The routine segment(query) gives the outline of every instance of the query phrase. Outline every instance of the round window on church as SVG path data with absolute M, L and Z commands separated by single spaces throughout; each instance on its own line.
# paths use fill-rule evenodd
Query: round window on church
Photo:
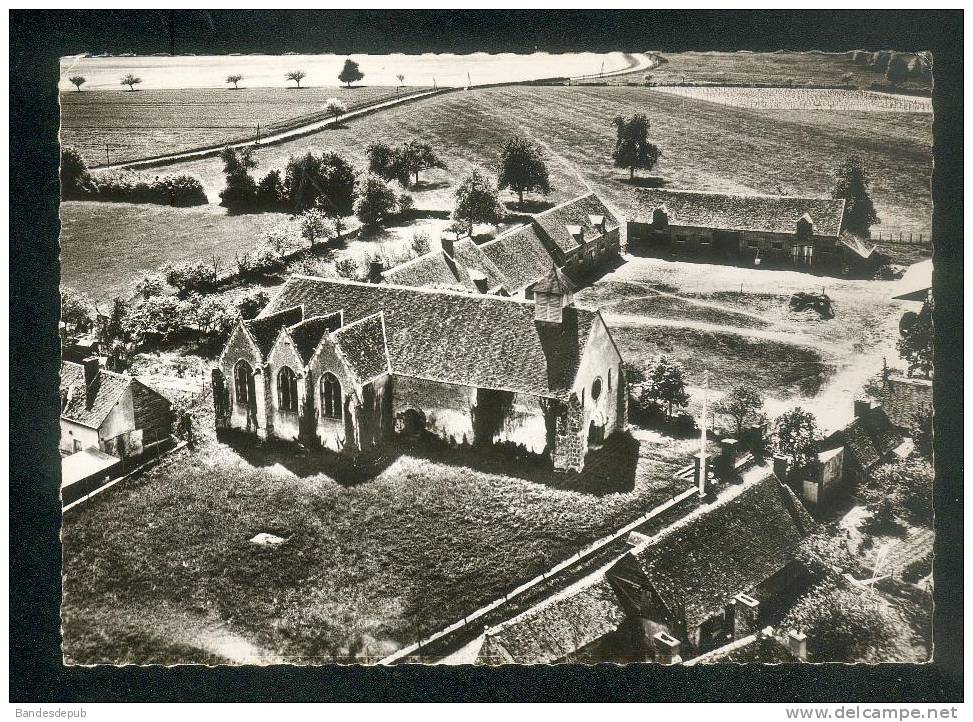
M 594 380 L 592 385 L 591 392 L 591 396 L 593 401 L 597 401 L 601 395 L 602 389 L 602 379 L 599 377 Z

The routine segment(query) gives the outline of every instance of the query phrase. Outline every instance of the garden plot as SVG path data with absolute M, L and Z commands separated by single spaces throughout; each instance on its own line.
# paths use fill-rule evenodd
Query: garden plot
M 927 97 L 885 93 L 865 90 L 782 88 L 713 87 L 656 86 L 654 90 L 677 96 L 740 108 L 755 110 L 819 110 L 908 113 L 932 113 L 931 98 Z

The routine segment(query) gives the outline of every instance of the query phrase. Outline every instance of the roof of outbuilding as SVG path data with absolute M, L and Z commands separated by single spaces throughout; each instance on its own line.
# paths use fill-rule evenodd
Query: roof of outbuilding
M 682 610 L 688 625 L 693 628 L 722 610 L 737 594 L 750 591 L 792 562 L 800 543 L 814 527 L 813 520 L 790 489 L 781 484 L 770 468 L 759 467 L 747 473 L 746 487 L 737 495 L 671 528 L 655 539 L 631 551 L 651 585 L 671 610 Z
M 385 337 L 385 330 L 383 312 L 372 315 L 358 320 L 335 331 L 332 335 L 335 344 L 351 372 L 357 377 L 359 384 L 366 383 L 378 376 L 391 371 Z
M 498 268 L 486 255 L 481 248 L 469 237 L 455 243 L 453 250 L 453 257 L 467 268 L 479 271 L 486 277 L 488 289 L 492 289 L 505 285 L 505 278 Z
M 592 216 L 603 216 L 605 224 L 605 231 L 609 232 L 619 227 L 619 222 L 602 201 L 592 192 L 554 207 L 535 216 L 534 222 L 551 241 L 564 252 L 568 253 L 579 246 L 568 227 L 576 226 L 583 230 L 585 242 L 589 242 L 602 235 L 602 230 L 594 225 Z
M 84 381 L 84 367 L 71 362 L 62 362 L 61 387 L 65 388 L 64 381 L 66 376 L 71 386 L 66 404 L 61 412 L 61 418 L 92 428 L 99 428 L 105 419 L 134 380 L 132 377 L 101 369 L 90 386 L 86 387 Z
M 441 250 L 436 250 L 385 271 L 382 275 L 386 282 L 399 285 L 437 287 L 445 288 L 452 287 L 458 290 L 476 291 L 476 287 L 463 265 Z
M 841 231 L 845 200 L 823 198 L 805 198 L 786 196 L 749 195 L 666 189 L 641 189 L 634 192 L 630 219 L 650 223 L 655 209 L 665 206 L 669 224 L 728 230 L 750 230 L 774 233 L 795 233 L 797 221 L 807 214 L 812 218 L 816 235 L 837 237 Z
M 541 396 L 565 398 L 575 380 L 578 364 L 598 313 L 572 307 L 564 308 L 561 324 L 535 323 L 533 303 L 494 296 L 299 276 L 288 279 L 257 320 L 270 324 L 280 309 L 303 307 L 310 317 L 343 310 L 346 325 L 382 311 L 392 373 L 464 385 L 516 391 Z
M 564 295 L 572 293 L 576 290 L 576 286 L 564 272 L 552 264 L 551 268 L 546 275 L 537 282 L 533 287 L 533 291 L 537 293 L 560 294 Z
M 837 445 L 843 445 L 853 457 L 864 469 L 868 469 L 888 456 L 902 443 L 903 437 L 897 430 L 882 407 L 873 407 L 853 420 L 848 426 L 834 433 L 821 443 L 821 447 L 826 450 L 833 448 Z
M 877 249 L 876 244 L 870 244 L 863 240 L 849 233 L 843 232 L 839 238 L 839 243 L 853 252 L 864 260 L 870 259 Z
M 563 659 L 618 628 L 625 618 L 625 614 L 603 570 L 496 627 L 487 631 L 476 661 L 480 664 L 533 664 L 554 662 Z
M 504 285 L 507 291 L 512 294 L 532 284 L 549 270 L 552 263 L 552 257 L 538 228 L 531 224 L 514 229 L 480 246 L 481 251 L 500 272 L 504 280 Z
M 300 323 L 304 318 L 303 309 L 299 306 L 291 306 L 269 314 L 261 313 L 258 317 L 243 322 L 258 346 L 261 356 L 265 359 L 272 348 L 282 328 Z

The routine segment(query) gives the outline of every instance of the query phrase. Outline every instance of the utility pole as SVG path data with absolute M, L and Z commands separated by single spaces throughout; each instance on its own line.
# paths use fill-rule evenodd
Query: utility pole
M 707 432 L 707 413 L 709 382 L 709 371 L 705 371 L 704 378 L 701 427 L 700 458 L 699 496 L 703 498 L 706 494 L 707 484 L 707 458 L 706 454 Z
M 106 155 L 106 159 L 107 167 L 110 168 L 110 163 L 109 146 L 107 142 L 105 146 Z

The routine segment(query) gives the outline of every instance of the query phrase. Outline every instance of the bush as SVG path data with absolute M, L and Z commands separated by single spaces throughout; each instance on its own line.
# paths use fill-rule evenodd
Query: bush
M 361 183 L 358 192 L 358 199 L 355 203 L 355 214 L 364 225 L 377 225 L 394 213 L 397 205 L 396 195 L 386 182 L 376 175 L 369 174 Z
M 176 264 L 166 264 L 163 269 L 165 276 L 165 281 L 184 295 L 189 293 L 210 291 L 217 285 L 218 275 L 218 260 L 210 263 L 200 261 L 196 262 L 189 261 Z
M 124 334 L 138 345 L 151 341 L 165 341 L 186 327 L 185 316 L 188 305 L 172 296 L 152 296 L 128 307 L 123 323 Z
M 362 265 L 357 258 L 346 256 L 335 262 L 335 271 L 339 277 L 351 280 L 363 280 L 366 272 L 362 270 Z
M 408 218 L 411 214 L 414 208 L 414 201 L 413 197 L 405 193 L 403 193 L 398 196 L 398 201 L 399 215 L 404 218 Z
M 69 327 L 73 327 L 75 331 L 84 333 L 92 329 L 94 325 L 95 305 L 85 294 L 69 288 L 61 288 L 61 320 Z
M 261 290 L 257 290 L 246 295 L 237 302 L 237 308 L 240 315 L 245 319 L 251 319 L 257 316 L 267 304 L 269 301 L 269 294 L 265 291 Z
M 201 181 L 196 177 L 186 174 L 155 176 L 129 171 L 122 171 L 117 173 L 100 175 L 95 182 L 96 189 L 91 200 L 115 202 L 145 203 L 167 205 L 178 207 L 205 205 L 208 201 Z
M 262 244 L 253 250 L 245 253 L 241 256 L 237 256 L 237 264 L 240 277 L 247 280 L 257 279 L 274 273 L 283 269 L 285 265 L 284 255 L 273 247 Z
M 860 490 L 860 495 L 873 504 L 887 503 L 891 505 L 891 511 L 898 516 L 906 517 L 915 523 L 927 525 L 932 524 L 933 514 L 933 497 L 934 471 L 930 462 L 920 456 L 916 455 L 907 459 L 882 465 L 873 470 L 865 487 Z
M 410 246 L 415 255 L 420 256 L 427 254 L 431 251 L 431 247 L 430 238 L 428 234 L 422 231 L 413 231 L 412 237 L 410 242 Z
M 902 580 L 911 584 L 916 584 L 920 579 L 925 577 L 932 573 L 933 559 L 933 554 L 930 552 L 921 558 L 913 561 L 906 565 L 902 570 L 900 575 Z
M 148 298 L 155 296 L 163 295 L 167 286 L 167 282 L 166 278 L 163 274 L 156 272 L 143 272 L 135 281 L 132 287 L 133 295 L 140 298 Z
M 65 200 L 88 198 L 97 191 L 97 187 L 89 173 L 86 165 L 79 152 L 70 147 L 64 147 L 61 152 L 60 170 L 61 190 L 61 198 Z
M 187 305 L 188 319 L 201 335 L 214 340 L 222 340 L 227 338 L 236 320 L 236 310 L 233 305 L 221 298 L 214 296 L 192 296 Z
M 896 517 L 892 499 L 884 498 L 877 502 L 867 506 L 872 515 L 859 524 L 861 530 L 866 533 L 877 536 L 892 535 L 898 535 L 903 533 L 904 529 Z

